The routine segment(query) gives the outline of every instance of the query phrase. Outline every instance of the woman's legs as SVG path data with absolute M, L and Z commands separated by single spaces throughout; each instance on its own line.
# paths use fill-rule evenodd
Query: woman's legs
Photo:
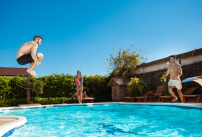
M 80 88 L 76 87 L 77 95 L 77 99 L 80 104 L 80 94 L 79 89 Z
M 82 92 L 82 88 L 80 86 L 79 90 L 79 94 L 80 98 L 79 97 L 80 103 L 82 103 L 82 99 L 83 93 Z
M 83 95 L 83 87 L 81 87 L 81 99 L 80 97 L 81 101 L 82 103 Z

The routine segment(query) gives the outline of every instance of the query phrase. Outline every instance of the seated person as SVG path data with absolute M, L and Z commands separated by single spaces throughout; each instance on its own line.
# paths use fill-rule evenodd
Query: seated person
M 88 97 L 86 93 L 86 91 L 85 90 L 83 94 L 83 98 L 84 98 Z M 78 101 L 77 93 L 76 91 L 75 95 Z
M 85 97 L 88 97 L 86 93 L 86 91 L 84 91 L 83 95 L 83 99 Z M 76 98 L 77 96 L 77 91 L 75 94 Z
M 84 98 L 88 97 L 86 93 L 86 91 L 85 90 L 83 94 L 83 98 Z

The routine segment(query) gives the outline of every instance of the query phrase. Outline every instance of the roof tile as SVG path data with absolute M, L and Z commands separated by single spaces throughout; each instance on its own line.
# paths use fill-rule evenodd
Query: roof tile
M 4 67 L 0 67 L 0 76 L 9 76 L 24 75 L 25 76 L 29 74 L 26 72 L 27 68 L 12 68 Z
M 198 49 L 184 53 L 176 55 L 177 59 L 187 58 L 193 56 L 201 55 L 202 53 L 202 48 Z M 169 61 L 169 57 L 164 58 L 160 59 L 150 62 L 146 63 L 143 63 L 139 65 L 138 64 L 136 68 L 146 67 L 149 66 L 160 63 Z

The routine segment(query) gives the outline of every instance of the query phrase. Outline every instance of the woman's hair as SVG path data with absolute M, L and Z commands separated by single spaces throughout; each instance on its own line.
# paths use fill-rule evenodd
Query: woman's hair
M 77 75 L 78 77 L 78 73 L 79 71 L 81 75 L 81 71 L 79 70 L 77 71 Z

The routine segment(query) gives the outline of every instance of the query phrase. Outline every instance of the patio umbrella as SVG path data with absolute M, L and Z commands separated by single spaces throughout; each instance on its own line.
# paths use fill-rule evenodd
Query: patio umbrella
M 196 76 L 194 77 L 188 78 L 182 81 L 182 83 L 194 81 L 198 83 L 202 86 L 202 75 L 198 76 Z

